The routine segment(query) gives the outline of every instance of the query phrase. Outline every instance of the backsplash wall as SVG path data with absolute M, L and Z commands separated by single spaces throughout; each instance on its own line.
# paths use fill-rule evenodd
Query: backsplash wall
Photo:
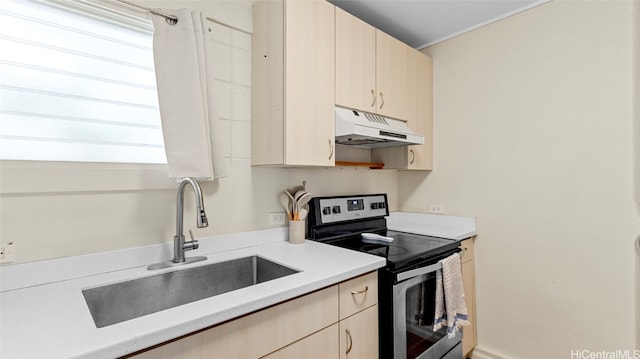
M 307 180 L 307 191 L 320 195 L 388 192 L 391 211 L 398 208 L 399 176 L 397 172 L 350 168 L 255 168 L 250 166 L 251 140 L 251 37 L 247 34 L 210 21 L 211 29 L 209 41 L 213 41 L 218 54 L 215 58 L 215 84 L 214 95 L 217 99 L 219 115 L 224 124 L 225 138 L 225 159 L 229 168 L 229 177 L 202 184 L 210 227 L 196 230 L 192 195 L 188 192 L 185 198 L 185 231 L 192 228 L 197 239 L 206 236 L 268 228 L 268 213 L 283 211 L 277 200 L 277 192 Z M 90 191 L 78 180 L 78 190 L 50 192 L 6 192 L 0 194 L 0 239 L 11 238 L 15 243 L 15 263 L 170 242 L 175 234 L 176 189 L 171 184 L 147 189 Z M 165 1 L 140 2 L 155 7 L 171 8 L 186 7 L 205 11 L 209 16 L 250 32 L 251 28 L 251 1 L 193 1 L 187 2 Z M 54 174 L 47 180 L 53 183 L 61 180 Z

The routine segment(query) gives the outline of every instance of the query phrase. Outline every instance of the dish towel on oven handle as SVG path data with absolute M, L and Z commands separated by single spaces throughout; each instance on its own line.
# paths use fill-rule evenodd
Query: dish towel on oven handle
M 443 266 L 441 270 L 436 271 L 436 296 L 434 326 L 433 330 L 436 331 L 445 326 L 447 327 L 447 333 L 449 338 L 453 338 L 456 334 L 461 326 L 469 325 L 467 310 L 465 302 L 462 278 L 460 257 L 458 253 L 454 254 L 438 262 Z

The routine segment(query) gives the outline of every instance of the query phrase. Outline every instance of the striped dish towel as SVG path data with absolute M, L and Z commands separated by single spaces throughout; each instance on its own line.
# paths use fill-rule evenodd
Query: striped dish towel
M 462 281 L 460 257 L 458 252 L 438 262 L 442 264 L 442 270 L 436 271 L 436 296 L 434 326 L 433 330 L 436 331 L 445 326 L 447 327 L 447 333 L 449 338 L 453 338 L 456 334 L 461 326 L 469 325 L 466 305 L 464 299 L 464 290 Z

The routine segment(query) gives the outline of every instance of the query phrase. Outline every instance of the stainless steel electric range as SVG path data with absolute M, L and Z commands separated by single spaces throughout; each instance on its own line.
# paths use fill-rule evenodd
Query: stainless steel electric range
M 389 215 L 387 194 L 322 197 L 313 198 L 310 202 L 309 215 L 307 219 L 307 237 L 315 241 L 385 257 L 387 261 L 387 266 L 378 270 L 379 284 L 379 351 L 381 359 L 424 359 L 462 359 L 461 333 L 453 338 L 447 338 L 446 327 L 434 332 L 433 327 L 435 307 L 435 274 L 441 267 L 438 261 L 458 251 L 459 242 L 453 240 L 388 230 L 385 217 Z

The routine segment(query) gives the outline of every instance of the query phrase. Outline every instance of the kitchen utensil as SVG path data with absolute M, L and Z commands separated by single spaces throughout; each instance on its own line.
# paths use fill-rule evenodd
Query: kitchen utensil
M 282 192 L 284 193 L 288 196 L 290 213 L 291 213 L 291 217 L 289 218 L 293 219 L 294 216 L 296 211 L 295 202 L 293 195 L 287 190 L 286 190 Z
M 308 205 L 307 207 L 301 208 L 298 213 L 299 220 L 301 221 L 305 220 L 308 214 Z
M 304 191 L 305 191 L 305 188 L 303 186 L 299 185 L 288 189 L 287 190 L 292 196 L 297 192 L 301 190 Z
M 304 208 L 304 204 L 300 205 L 300 199 L 308 193 L 301 189 L 296 192 L 294 196 L 294 204 L 295 208 L 294 213 L 294 219 L 298 220 L 299 216 L 298 213 L 303 206 Z
M 284 190 L 283 193 L 285 193 L 288 197 L 289 199 L 292 203 L 296 201 L 295 200 L 293 194 L 287 190 Z
M 294 196 L 294 200 L 297 202 L 300 197 L 306 193 L 304 190 L 300 190 L 296 192 L 295 192 Z
M 313 196 L 313 194 L 311 193 L 305 193 L 297 199 L 297 203 L 296 204 L 298 209 L 300 209 L 306 206 Z
M 279 201 L 282 206 L 285 210 L 287 214 L 288 218 L 292 219 L 291 208 L 291 203 L 288 196 L 283 192 L 278 194 L 278 199 Z

